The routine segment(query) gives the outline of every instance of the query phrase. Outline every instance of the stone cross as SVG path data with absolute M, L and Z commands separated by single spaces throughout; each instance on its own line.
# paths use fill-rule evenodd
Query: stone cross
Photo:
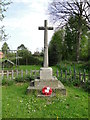
M 48 27 L 47 24 L 47 20 L 44 20 L 44 27 L 40 27 L 37 29 L 42 30 L 44 30 L 44 67 L 47 68 L 48 66 L 48 33 L 47 35 L 48 31 L 49 30 L 53 30 L 53 27 Z

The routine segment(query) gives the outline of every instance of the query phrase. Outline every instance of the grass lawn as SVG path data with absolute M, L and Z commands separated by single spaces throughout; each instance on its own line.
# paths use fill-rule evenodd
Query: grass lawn
M 43 66 L 37 65 L 22 65 L 18 66 L 17 68 L 15 67 L 13 67 L 13 69 L 24 70 L 24 72 L 27 68 L 28 71 L 35 70 L 41 70 L 39 69 Z M 53 71 L 56 72 L 58 68 L 56 67 L 58 66 L 52 66 Z
M 26 69 L 30 71 L 31 70 L 40 70 L 40 67 L 42 66 L 36 65 L 21 65 L 17 68 L 20 70 L 26 70 Z
M 2 117 L 5 118 L 57 118 L 58 115 L 58 118 L 88 118 L 88 93 L 83 90 L 84 89 L 73 87 L 74 86 L 67 87 L 69 86 L 65 86 L 67 91 L 67 96 L 63 96 L 57 95 L 56 97 L 48 98 L 39 98 L 34 95 L 30 94 L 28 95 L 26 94 L 26 90 L 29 85 L 29 83 L 19 83 L 9 86 L 2 86 Z
M 76 64 L 78 63 L 67 62 L 63 61 L 65 62 L 62 62 L 59 64 L 55 66 L 51 66 L 53 69 L 55 73 L 57 70 L 57 69 L 60 70 L 62 69 L 63 71 L 67 70 L 68 72 L 70 68 L 72 72 L 73 70 L 74 72 L 74 67 L 77 73 L 78 72 L 79 74 L 79 71 L 83 72 L 85 68 L 85 70 L 88 75 L 88 67 L 86 63 L 80 63 Z M 20 70 L 24 70 L 25 72 L 26 69 L 30 71 L 31 70 L 41 70 L 39 69 L 43 66 L 37 65 L 18 65 L 20 66 L 15 67 L 17 66 L 13 66 L 12 68 L 4 68 L 4 70 L 13 70 L 11 69 L 15 70 L 17 69 Z
M 41 66 L 37 65 L 19 65 L 21 66 L 16 66 L 18 67 L 14 66 L 11 68 L 4 68 L 4 70 L 13 70 L 11 69 L 15 70 L 17 69 L 20 70 L 26 70 L 26 69 L 30 71 L 31 70 L 36 70 L 34 69 L 39 70 Z

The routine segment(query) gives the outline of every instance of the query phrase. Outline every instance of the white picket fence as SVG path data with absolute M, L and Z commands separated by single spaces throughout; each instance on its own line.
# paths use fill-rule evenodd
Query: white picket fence
M 21 76 L 23 78 L 25 75 L 36 76 L 39 74 L 39 70 L 30 70 L 32 71 L 24 70 L 26 71 L 22 70 L 1 70 L 0 72 L 0 76 L 1 76 L 3 80 L 4 77 L 8 79 L 14 79 L 16 77 Z
M 29 70 L 31 71 L 25 70 L 1 70 L 0 73 L 1 78 L 2 76 L 2 80 L 5 76 L 6 79 L 13 79 L 19 76 L 23 78 L 26 74 L 27 75 L 34 76 L 36 79 L 38 75 L 39 77 L 40 73 L 40 70 Z M 78 72 L 78 74 L 75 69 L 74 72 L 70 70 L 68 72 L 66 69 L 64 73 L 63 70 L 57 70 L 57 71 L 53 73 L 53 75 L 61 79 L 64 78 L 65 80 L 72 79 L 76 80 L 77 78 L 81 81 L 87 81 L 85 80 L 89 79 L 89 75 L 87 73 L 86 75 L 85 69 L 83 73 L 82 72 Z

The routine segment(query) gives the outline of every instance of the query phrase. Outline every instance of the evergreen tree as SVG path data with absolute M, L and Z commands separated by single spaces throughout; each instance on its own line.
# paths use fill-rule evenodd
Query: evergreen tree
M 77 16 L 71 16 L 68 22 L 68 24 L 66 24 L 65 40 L 65 42 L 67 47 L 67 51 L 68 57 L 69 58 L 73 60 L 77 60 L 77 48 L 78 46 L 79 48 L 78 47 L 79 50 L 79 54 L 80 58 L 82 55 L 83 54 L 85 56 L 83 53 L 84 51 L 84 54 L 85 52 L 86 51 L 87 53 L 87 44 L 88 38 L 84 36 L 87 36 L 87 33 L 88 29 L 85 23 L 85 20 L 82 19 L 82 25 L 81 29 L 82 29 L 81 39 L 79 44 L 79 47 L 78 45 L 78 37 L 77 39 L 78 35 L 78 31 L 79 27 L 78 24 L 78 20 Z M 82 51 L 83 51 L 83 52 L 80 52 Z
M 55 32 L 52 38 L 52 39 L 49 44 L 49 63 L 50 65 L 54 65 L 58 63 L 58 61 L 59 63 L 62 58 L 62 54 L 63 50 L 62 52 L 63 44 L 63 30 L 59 30 Z
M 2 48 L 2 51 L 5 55 L 8 54 L 10 49 L 7 43 L 5 41 L 4 44 L 3 43 L 1 50 Z

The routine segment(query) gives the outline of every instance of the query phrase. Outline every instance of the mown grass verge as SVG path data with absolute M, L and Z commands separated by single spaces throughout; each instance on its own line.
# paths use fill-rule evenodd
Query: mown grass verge
M 2 86 L 2 117 L 5 118 L 57 118 L 58 115 L 58 118 L 88 118 L 88 93 L 86 92 L 81 88 L 77 88 L 73 86 L 65 86 L 67 91 L 67 95 L 66 96 L 62 96 L 58 94 L 57 93 L 56 97 L 48 98 L 40 98 L 35 96 L 37 95 L 31 94 L 27 95 L 26 92 L 27 88 L 29 85 L 29 83 L 17 83 L 10 86 Z

